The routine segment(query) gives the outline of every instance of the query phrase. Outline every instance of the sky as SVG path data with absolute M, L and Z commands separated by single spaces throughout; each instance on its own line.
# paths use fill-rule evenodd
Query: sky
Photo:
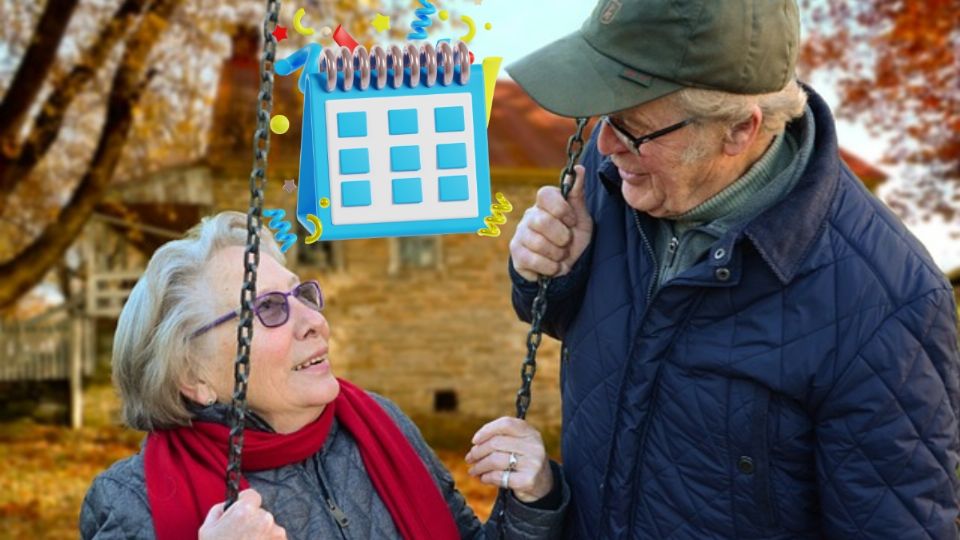
M 469 15 L 477 25 L 476 37 L 470 42 L 470 49 L 481 57 L 502 56 L 506 65 L 519 58 L 579 29 L 582 23 L 591 13 L 596 4 L 595 0 L 479 0 L 463 0 L 451 8 L 451 16 Z M 947 271 L 960 267 L 960 243 L 949 239 L 948 232 L 960 230 L 960 225 L 933 220 L 925 223 L 908 223 L 908 227 L 925 245 L 941 268 Z M 898 170 L 881 164 L 880 160 L 888 146 L 884 138 L 871 136 L 863 125 L 846 121 L 838 121 L 837 128 L 839 143 L 844 149 L 874 165 L 894 179 L 898 178 Z M 825 78 L 814 78 L 810 83 L 835 111 L 838 104 L 838 97 Z M 490 31 L 483 28 L 486 23 L 491 23 Z M 805 32 L 801 27 L 801 40 Z

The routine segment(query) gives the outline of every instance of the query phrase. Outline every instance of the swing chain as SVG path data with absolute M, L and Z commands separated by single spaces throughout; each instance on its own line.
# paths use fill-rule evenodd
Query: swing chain
M 253 142 L 253 167 L 249 178 L 250 204 L 247 216 L 247 236 L 245 253 L 244 274 L 241 296 L 240 320 L 237 332 L 238 350 L 234 365 L 235 384 L 230 417 L 230 430 L 228 442 L 229 456 L 226 472 L 226 509 L 237 500 L 242 475 L 241 458 L 245 420 L 247 409 L 246 396 L 250 367 L 249 363 L 250 349 L 253 337 L 253 303 L 256 296 L 257 271 L 260 257 L 260 232 L 267 163 L 270 146 L 270 135 L 269 124 L 273 101 L 273 74 L 277 43 L 272 33 L 279 19 L 280 0 L 268 0 L 263 27 L 263 52 L 260 63 L 260 87 L 258 97 L 257 124 Z
M 531 401 L 531 386 L 536 370 L 536 354 L 541 341 L 542 334 L 541 323 L 547 307 L 547 292 L 551 279 L 542 275 L 538 279 L 538 291 L 532 305 L 532 315 L 531 328 L 527 336 L 527 356 L 521 367 L 521 389 L 517 392 L 516 407 L 518 418 L 524 419 Z M 583 132 L 587 122 L 588 118 L 577 118 L 577 131 L 568 139 L 567 148 L 567 163 L 560 175 L 560 186 L 562 195 L 566 199 L 574 181 L 566 182 L 567 177 L 575 177 L 574 167 L 577 163 L 584 148 Z
M 521 387 L 517 393 L 516 405 L 517 417 L 524 420 L 531 401 L 531 386 L 536 370 L 536 354 L 541 341 L 542 335 L 541 323 L 547 307 L 547 293 L 551 278 L 540 275 L 538 279 L 538 291 L 532 305 L 532 313 L 531 328 L 527 336 L 527 355 L 521 367 Z M 579 160 L 584 148 L 583 132 L 589 118 L 576 118 L 576 131 L 568 140 L 566 152 L 567 156 L 567 162 L 560 174 L 560 186 L 562 195 L 566 199 L 574 182 L 565 180 L 572 175 L 575 179 L 574 167 Z M 499 507 L 497 527 L 499 539 L 505 539 L 505 514 L 507 489 L 499 488 L 497 503 Z

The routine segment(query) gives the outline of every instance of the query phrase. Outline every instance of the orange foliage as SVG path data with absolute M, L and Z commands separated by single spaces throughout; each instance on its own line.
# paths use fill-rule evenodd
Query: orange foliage
M 910 188 L 898 194 L 926 211 L 940 212 L 949 220 L 956 216 L 955 203 L 960 200 L 960 112 L 960 0 L 866 0 L 855 2 L 844 0 L 803 0 L 808 37 L 801 51 L 801 66 L 810 70 L 825 69 L 835 76 L 842 103 L 837 115 L 862 120 L 875 133 L 895 134 L 887 159 L 892 163 L 922 165 L 925 170 L 914 178 Z M 951 192 L 953 200 L 947 201 L 946 194 Z

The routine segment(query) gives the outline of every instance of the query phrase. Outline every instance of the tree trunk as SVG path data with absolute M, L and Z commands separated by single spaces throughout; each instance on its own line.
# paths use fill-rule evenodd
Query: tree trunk
M 0 282 L 0 309 L 9 307 L 22 295 L 41 281 L 48 270 L 53 267 L 80 233 L 92 214 L 95 205 L 102 199 L 108 188 L 132 124 L 132 110 L 149 80 L 150 74 L 144 75 L 146 63 L 150 51 L 163 32 L 172 13 L 182 0 L 157 0 L 151 4 L 128 43 L 113 81 L 107 105 L 107 113 L 102 132 L 90 166 L 56 221 L 49 224 L 39 236 L 17 256 L 0 265 L 0 275 L 5 276 Z
M 46 101 L 40 108 L 33 126 L 22 146 L 17 147 L 17 131 L 6 135 L 4 142 L 4 151 L 0 153 L 0 194 L 9 194 L 22 181 L 29 177 L 31 171 L 47 152 L 57 137 L 70 104 L 92 78 L 116 44 L 126 33 L 124 29 L 130 27 L 143 10 L 146 0 L 125 0 L 111 19 L 103 28 L 95 41 L 66 76 L 54 83 L 55 91 L 51 92 Z M 4 214 L 7 204 L 7 196 L 0 196 L 0 215 Z M 38 85 L 43 83 L 47 69 L 37 74 Z M 20 66 L 27 65 L 28 59 L 26 55 Z M 37 88 L 30 97 L 31 102 L 36 96 Z M 53 43 L 49 48 L 55 51 L 57 46 Z
M 41 15 L 29 46 L 26 51 L 10 86 L 0 105 L 0 116 L 3 120 L 0 124 L 0 159 L 9 158 L 15 155 L 17 147 L 17 136 L 25 116 L 40 90 L 48 72 L 55 60 L 57 51 L 73 12 L 78 4 L 78 0 L 48 0 Z

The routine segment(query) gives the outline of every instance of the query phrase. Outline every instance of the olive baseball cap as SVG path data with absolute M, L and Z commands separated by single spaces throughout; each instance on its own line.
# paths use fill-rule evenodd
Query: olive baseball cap
M 607 114 L 637 106 L 685 87 L 712 89 L 741 94 L 758 94 L 779 91 L 794 75 L 799 39 L 799 18 L 796 0 L 601 0 L 579 30 L 532 53 L 507 67 L 508 74 L 542 107 L 561 116 L 583 117 Z

